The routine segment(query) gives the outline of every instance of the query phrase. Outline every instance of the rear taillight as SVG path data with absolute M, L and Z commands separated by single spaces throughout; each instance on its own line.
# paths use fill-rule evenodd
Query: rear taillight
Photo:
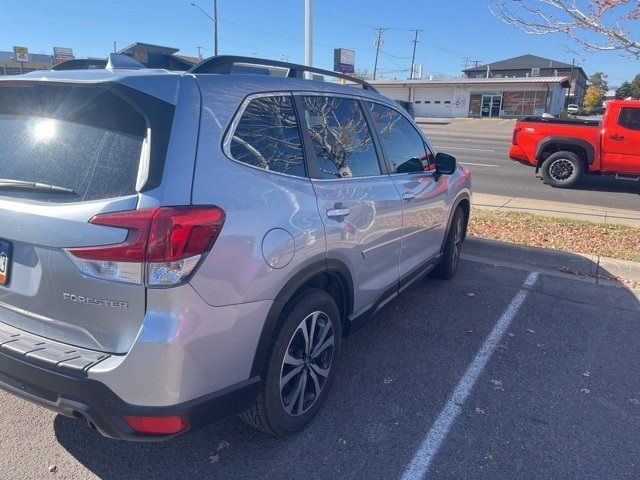
M 513 131 L 512 138 L 512 145 L 517 145 L 518 137 L 519 132 L 522 130 L 520 127 L 515 127 Z
M 71 248 L 67 250 L 76 267 L 85 275 L 102 279 L 151 286 L 170 286 L 178 284 L 185 280 L 197 266 L 202 258 L 212 247 L 221 229 L 225 219 L 224 211 L 217 207 L 201 207 L 167 207 L 120 212 L 97 215 L 90 220 L 91 224 L 126 229 L 128 234 L 124 242 L 118 244 L 92 247 Z

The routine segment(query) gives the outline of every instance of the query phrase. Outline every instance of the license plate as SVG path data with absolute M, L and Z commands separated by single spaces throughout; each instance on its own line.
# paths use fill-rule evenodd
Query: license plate
M 7 285 L 9 280 L 10 269 L 11 263 L 11 243 L 7 241 L 0 240 L 0 285 Z

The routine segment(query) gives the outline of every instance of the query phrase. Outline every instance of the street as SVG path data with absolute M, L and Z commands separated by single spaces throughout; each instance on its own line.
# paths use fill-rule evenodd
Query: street
M 474 192 L 481 193 L 564 202 L 640 211 L 640 182 L 620 181 L 612 177 L 595 175 L 587 175 L 577 187 L 572 189 L 563 189 L 553 188 L 544 184 L 540 177 L 536 177 L 534 169 L 510 160 L 507 155 L 511 139 L 512 121 L 500 125 L 494 120 L 476 120 L 472 123 L 479 123 L 481 128 L 476 127 L 473 137 L 462 137 L 458 125 L 440 126 L 422 125 L 423 129 L 434 146 L 439 150 L 453 155 L 472 172 Z M 451 132 L 452 126 L 457 129 Z M 483 134 L 489 138 L 481 138 Z M 463 125 L 470 126 L 466 121 Z M 500 134 L 505 138 L 500 140 Z
M 372 322 L 345 342 L 336 386 L 317 419 L 303 432 L 287 439 L 274 439 L 255 431 L 234 417 L 165 444 L 130 444 L 103 439 L 80 421 L 62 417 L 0 392 L 0 479 L 239 478 L 417 478 L 426 471 L 427 478 L 444 479 L 475 478 L 500 479 L 526 478 L 637 479 L 640 451 L 636 436 L 640 425 L 640 376 L 635 339 L 640 335 L 638 295 L 621 286 L 611 287 L 568 278 L 464 261 L 454 281 L 422 280 L 384 308 Z M 432 456 L 425 456 L 420 446 L 427 438 L 438 442 L 426 442 Z M 408 469 L 413 462 L 419 466 L 415 472 Z

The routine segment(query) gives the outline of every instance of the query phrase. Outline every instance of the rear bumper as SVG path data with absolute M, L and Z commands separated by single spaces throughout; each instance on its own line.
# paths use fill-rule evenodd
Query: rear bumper
M 105 385 L 82 374 L 74 375 L 42 367 L 0 352 L 0 388 L 32 402 L 69 417 L 84 418 L 105 436 L 116 439 L 135 441 L 155 441 L 166 440 L 211 423 L 221 418 L 243 411 L 251 405 L 256 397 L 259 385 L 259 377 L 254 377 L 221 390 L 177 405 L 157 407 L 131 405 L 125 402 Z M 189 427 L 178 435 L 158 436 L 139 435 L 128 426 L 123 417 L 128 415 L 149 416 L 165 416 L 178 415 L 186 419 Z
M 511 145 L 509 149 L 508 155 L 510 159 L 530 166 L 535 166 L 535 160 L 530 160 L 524 150 L 518 145 Z

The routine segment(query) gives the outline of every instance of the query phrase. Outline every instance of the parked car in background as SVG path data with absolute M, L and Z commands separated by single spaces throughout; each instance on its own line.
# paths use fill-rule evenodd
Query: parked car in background
M 336 375 L 342 338 L 370 319 L 383 305 L 430 271 L 444 279 L 455 276 L 470 211 L 470 174 L 451 156 L 435 151 L 418 126 L 396 102 L 377 93 L 368 83 L 345 77 L 362 88 L 302 79 L 305 72 L 339 76 L 331 72 L 281 62 L 239 57 L 213 57 L 185 73 L 143 69 L 113 54 L 105 70 L 63 70 L 0 78 L 0 388 L 68 416 L 85 419 L 106 437 L 131 440 L 164 440 L 237 412 L 251 425 L 277 436 L 301 430 L 318 412 Z M 234 66 L 255 65 L 284 69 L 286 76 L 233 75 Z
M 580 109 L 579 105 L 575 104 L 569 104 L 567 107 L 567 111 L 569 114 L 573 114 L 575 115 L 579 113 Z
M 545 183 L 557 187 L 573 187 L 584 174 L 610 174 L 621 180 L 640 181 L 640 101 L 632 100 L 616 100 L 608 102 L 602 121 L 584 120 L 565 120 L 531 117 L 518 120 L 515 125 L 509 155 L 511 159 L 536 167 L 536 174 L 540 169 Z

